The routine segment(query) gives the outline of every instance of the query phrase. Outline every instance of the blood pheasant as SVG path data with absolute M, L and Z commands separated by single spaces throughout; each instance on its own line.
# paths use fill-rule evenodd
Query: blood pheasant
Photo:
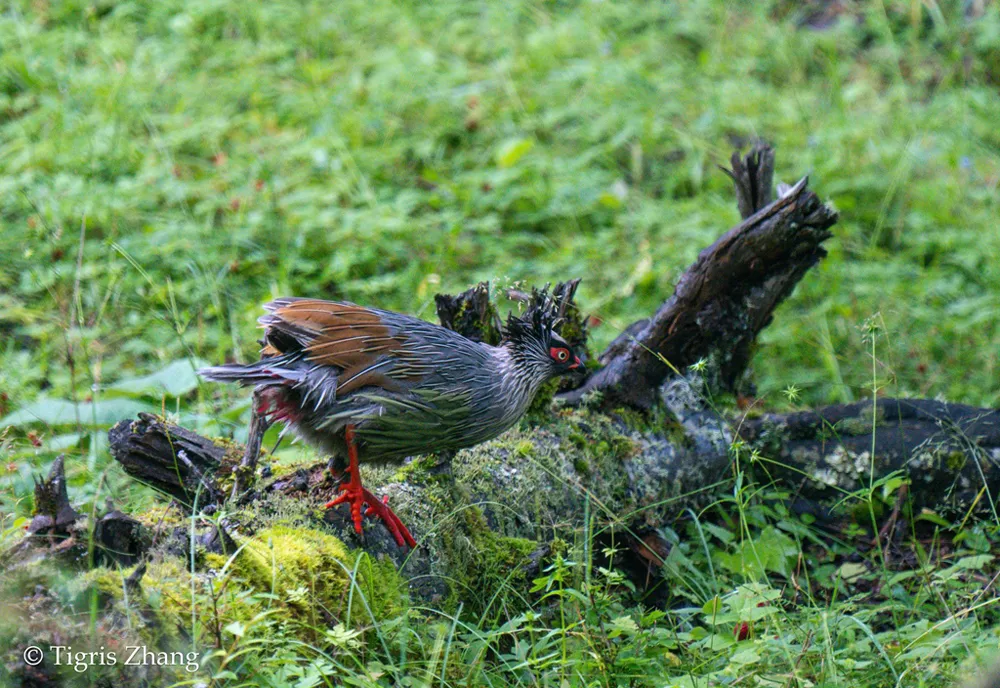
M 279 298 L 263 306 L 267 313 L 258 320 L 265 330 L 259 362 L 216 366 L 199 371 L 205 378 L 255 387 L 261 403 L 258 411 L 286 424 L 303 439 L 331 455 L 331 464 L 347 458 L 349 475 L 339 488 L 341 494 L 326 507 L 349 502 L 355 530 L 362 534 L 362 509 L 381 518 L 400 545 L 416 546 L 413 537 L 387 504 L 362 486 L 358 464 L 399 461 L 411 455 L 469 447 L 497 436 L 519 420 L 544 382 L 579 367 L 581 361 L 553 328 L 555 318 L 552 300 L 545 291 L 535 293 L 522 316 L 509 315 L 498 347 L 476 342 L 453 331 L 404 314 L 352 304 L 302 298 Z

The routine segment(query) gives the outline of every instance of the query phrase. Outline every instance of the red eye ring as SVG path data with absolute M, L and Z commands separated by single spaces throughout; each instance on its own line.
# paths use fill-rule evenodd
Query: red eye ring
M 564 348 L 558 347 L 551 347 L 550 350 L 550 356 L 555 360 L 560 363 L 564 363 L 568 361 L 570 355 L 568 350 Z

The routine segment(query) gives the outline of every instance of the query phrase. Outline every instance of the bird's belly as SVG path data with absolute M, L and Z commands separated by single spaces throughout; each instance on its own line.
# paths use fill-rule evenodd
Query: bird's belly
M 456 399 L 444 395 L 431 400 L 424 398 L 409 398 L 406 403 L 390 403 L 380 405 L 379 413 L 369 417 L 359 424 L 357 434 L 363 445 L 363 454 L 374 458 L 397 458 L 469 447 L 496 437 L 515 423 L 519 414 L 509 419 L 482 409 L 472 408 L 464 397 Z
M 331 455 L 345 456 L 344 429 L 348 424 L 354 426 L 360 461 L 370 463 L 393 462 L 411 456 L 469 447 L 496 437 L 514 424 L 521 414 L 514 409 L 509 413 L 496 413 L 495 409 L 474 407 L 467 393 L 425 393 L 393 396 L 359 393 L 304 413 L 290 420 L 293 431 L 308 443 Z

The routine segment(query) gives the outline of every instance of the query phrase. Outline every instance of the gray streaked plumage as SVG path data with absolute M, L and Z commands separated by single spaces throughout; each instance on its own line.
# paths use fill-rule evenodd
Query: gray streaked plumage
M 361 463 L 393 461 L 412 455 L 468 447 L 492 438 L 517 423 L 544 382 L 579 366 L 579 360 L 553 329 L 552 301 L 544 291 L 536 293 L 523 316 L 509 316 L 502 343 L 495 347 L 470 340 L 453 331 L 404 314 L 346 303 L 284 297 L 264 305 L 267 312 L 259 321 L 265 329 L 262 359 L 256 363 L 216 366 L 199 371 L 205 378 L 254 386 L 276 420 L 284 420 L 299 436 L 334 457 L 345 457 L 344 429 L 353 425 Z

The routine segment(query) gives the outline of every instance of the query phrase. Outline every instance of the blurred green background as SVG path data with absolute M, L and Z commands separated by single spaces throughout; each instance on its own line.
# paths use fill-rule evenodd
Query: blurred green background
M 66 451 L 71 500 L 81 509 L 100 508 L 106 496 L 133 513 L 161 501 L 125 477 L 106 453 L 106 428 L 140 410 L 157 411 L 204 433 L 241 436 L 248 416 L 247 392 L 198 381 L 198 364 L 253 358 L 260 303 L 288 294 L 347 300 L 434 317 L 433 296 L 488 279 L 499 287 L 583 277 L 578 299 L 595 317 L 592 346 L 598 351 L 629 323 L 654 311 L 696 254 L 739 220 L 730 182 L 716 167 L 756 136 L 776 146 L 778 180 L 793 182 L 803 176 L 842 213 L 826 260 L 809 273 L 764 333 L 754 362 L 762 405 L 799 408 L 881 395 L 935 397 L 995 408 L 1000 402 L 997 355 L 1000 344 L 1000 6 L 986 0 L 570 2 L 354 2 L 210 0 L 17 0 L 0 5 L 0 543 L 18 542 L 31 507 L 32 477 Z M 738 513 L 741 532 L 683 516 L 664 575 L 673 596 L 669 612 L 642 608 L 613 567 L 591 574 L 591 548 L 576 562 L 560 558 L 527 590 L 504 591 L 495 617 L 454 621 L 441 610 L 412 609 L 433 677 L 442 646 L 459 658 L 497 647 L 496 685 L 527 676 L 565 676 L 549 666 L 554 636 L 586 685 L 655 685 L 670 672 L 685 686 L 732 680 L 766 664 L 759 686 L 791 671 L 807 685 L 939 686 L 965 659 L 997 644 L 992 572 L 999 524 L 921 515 L 948 536 L 912 544 L 918 555 L 898 575 L 876 547 L 858 564 L 858 546 L 870 537 L 855 523 L 824 540 L 781 507 L 786 496 L 741 483 L 712 518 Z M 587 591 L 586 603 L 561 596 L 582 616 L 551 619 L 551 600 L 515 617 L 524 600 L 567 583 Z M 411 670 L 395 650 L 354 656 L 353 636 L 330 641 L 372 676 Z M 303 681 L 300 637 L 288 630 L 286 661 Z M 734 639 L 731 624 L 747 617 L 769 630 Z M 899 479 L 856 499 L 892 501 Z M 751 549 L 771 558 L 748 575 L 743 559 Z M 310 450 L 288 448 L 279 460 L 316 457 Z M 773 585 L 749 594 L 743 584 L 771 577 Z M 256 659 L 246 676 L 263 677 Z
M 717 168 L 736 146 L 761 135 L 777 148 L 777 178 L 791 183 L 803 175 L 842 212 L 825 261 L 809 274 L 766 331 L 755 361 L 761 398 L 772 407 L 788 403 L 781 391 L 794 386 L 803 404 L 849 401 L 872 392 L 939 397 L 996 406 L 1000 284 L 997 186 L 1000 181 L 1000 10 L 995 3 L 933 2 L 515 2 L 502 4 L 351 2 L 32 2 L 9 2 L 0 14 L 0 356 L 4 453 L 38 463 L 58 450 L 78 448 L 100 465 L 103 428 L 140 407 L 172 411 L 200 429 L 240 428 L 246 394 L 197 383 L 192 364 L 253 357 L 259 303 L 286 293 L 349 300 L 433 317 L 433 295 L 489 279 L 499 286 L 583 277 L 579 301 L 603 323 L 592 332 L 598 350 L 630 322 L 653 311 L 697 253 L 738 220 L 730 182 Z M 874 352 L 864 336 L 866 321 L 881 327 Z

